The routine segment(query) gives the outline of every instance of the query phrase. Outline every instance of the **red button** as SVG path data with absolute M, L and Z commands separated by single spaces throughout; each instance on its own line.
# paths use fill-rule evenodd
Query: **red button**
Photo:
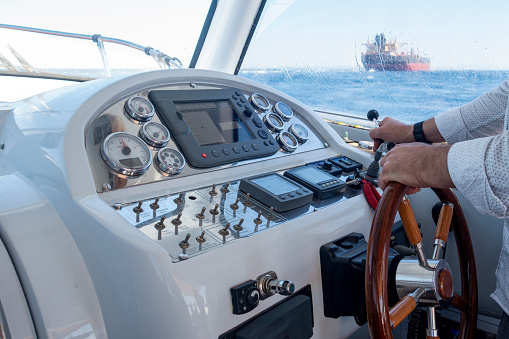
M 204 153 L 202 153 L 202 157 L 205 158 L 208 156 Z

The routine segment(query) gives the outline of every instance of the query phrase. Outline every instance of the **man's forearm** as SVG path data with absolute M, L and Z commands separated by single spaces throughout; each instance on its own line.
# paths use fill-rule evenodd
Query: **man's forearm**
M 431 118 L 423 122 L 423 131 L 426 138 L 428 140 L 434 143 L 442 142 L 446 142 L 444 138 L 440 133 L 436 125 L 434 118 Z

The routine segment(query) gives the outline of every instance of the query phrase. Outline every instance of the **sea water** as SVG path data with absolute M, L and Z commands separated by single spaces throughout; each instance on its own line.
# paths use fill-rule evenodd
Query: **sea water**
M 424 120 L 451 108 L 462 105 L 495 88 L 508 78 L 509 71 L 442 71 L 420 72 L 371 72 L 352 70 L 267 69 L 269 70 L 242 70 L 239 75 L 265 84 L 283 92 L 297 99 L 313 108 L 362 117 L 366 117 L 366 113 L 373 108 L 379 112 L 381 118 L 389 116 L 407 123 L 412 123 Z

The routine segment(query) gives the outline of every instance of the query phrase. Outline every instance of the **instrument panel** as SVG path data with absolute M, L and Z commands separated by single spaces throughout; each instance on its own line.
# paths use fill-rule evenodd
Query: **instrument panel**
M 156 88 L 134 94 L 117 102 L 93 119 L 87 128 L 85 138 L 87 154 L 98 193 L 180 177 L 189 176 L 226 167 L 245 165 L 251 163 L 327 147 L 327 143 L 306 123 L 298 109 L 283 102 L 273 102 L 260 93 L 247 93 L 236 88 L 204 85 L 183 89 L 181 85 Z

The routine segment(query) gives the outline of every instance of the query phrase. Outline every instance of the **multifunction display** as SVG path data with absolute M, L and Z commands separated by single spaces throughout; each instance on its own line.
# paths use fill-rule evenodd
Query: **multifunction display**
M 313 196 L 311 191 L 297 183 L 276 173 L 267 173 L 262 175 L 242 179 L 239 186 L 239 190 L 249 194 L 254 198 L 269 207 L 273 207 L 276 212 L 283 212 L 297 208 L 311 203 Z
M 215 89 L 213 90 L 188 90 L 184 91 L 166 90 L 154 90 L 149 93 L 149 98 L 153 103 L 160 119 L 169 130 L 191 166 L 202 168 L 206 168 L 243 160 L 269 156 L 274 154 L 279 150 L 279 146 L 250 104 L 245 95 L 239 89 Z
M 181 112 L 184 119 L 200 146 L 236 143 L 240 141 L 252 140 L 253 136 L 239 117 L 228 100 L 220 100 L 222 101 L 200 102 L 175 102 L 176 109 Z

